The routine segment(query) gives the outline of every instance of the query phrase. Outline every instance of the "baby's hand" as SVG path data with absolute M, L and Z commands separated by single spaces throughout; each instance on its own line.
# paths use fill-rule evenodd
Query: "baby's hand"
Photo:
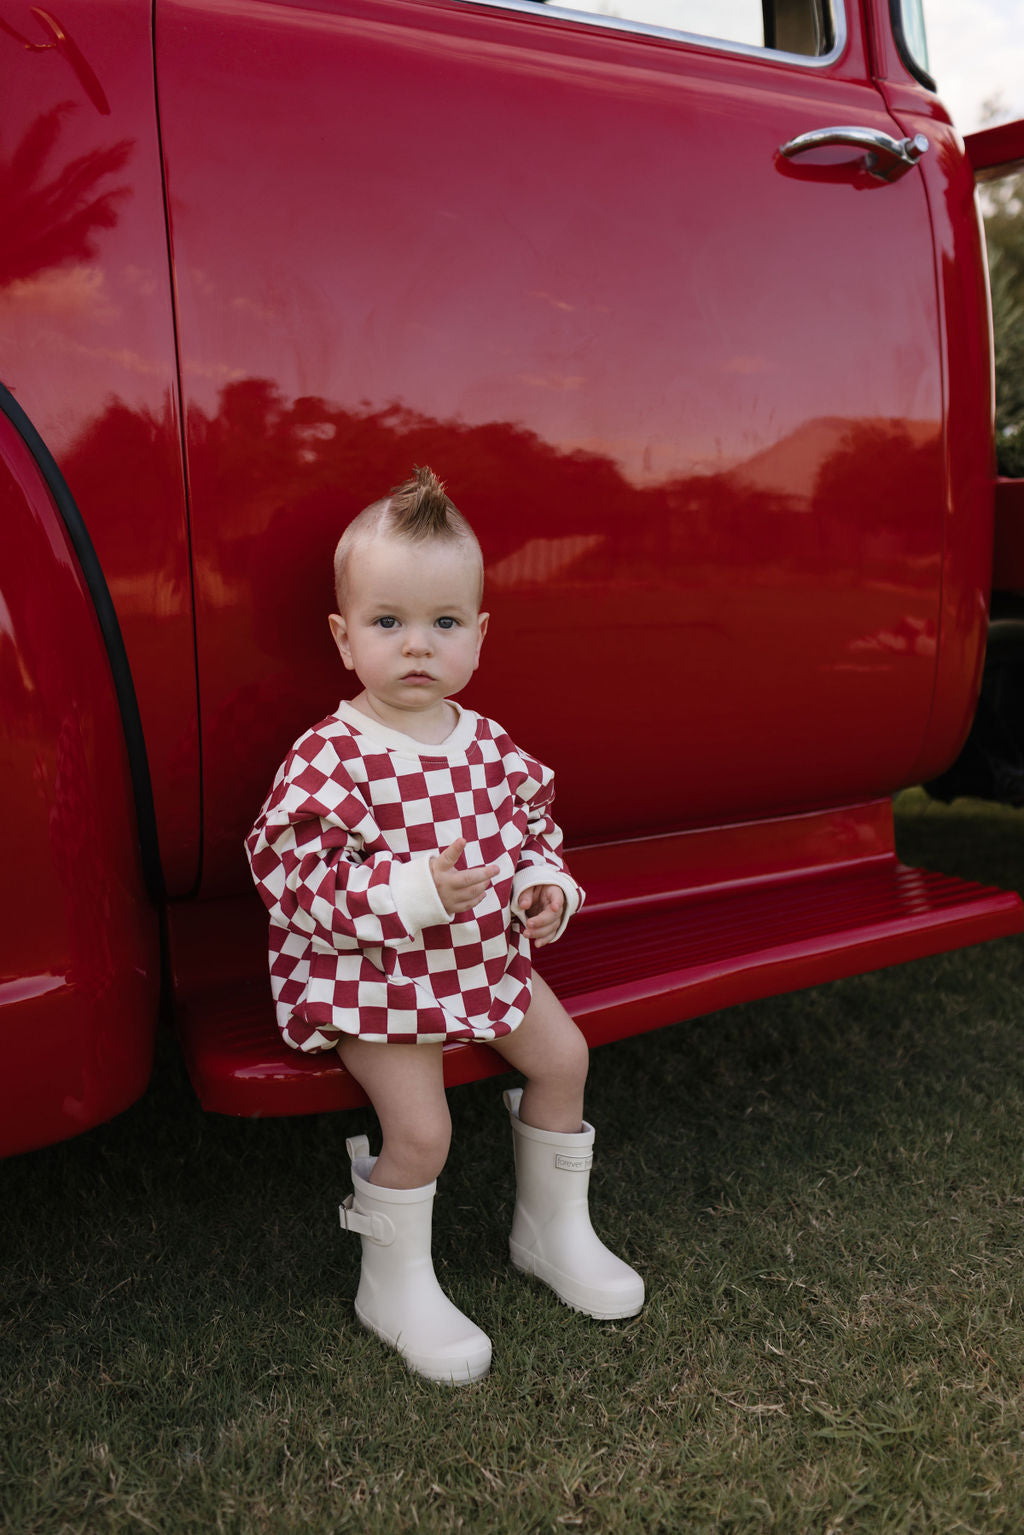
M 565 905 L 565 895 L 560 886 L 551 884 L 529 886 L 521 894 L 518 901 L 518 911 L 527 935 L 533 947 L 542 947 L 551 942 L 557 933 Z
M 453 916 L 460 912 L 470 910 L 478 903 L 499 871 L 497 865 L 489 865 L 467 870 L 457 870 L 455 866 L 466 845 L 465 839 L 457 839 L 445 851 L 429 860 L 431 872 L 441 901 L 449 915 Z

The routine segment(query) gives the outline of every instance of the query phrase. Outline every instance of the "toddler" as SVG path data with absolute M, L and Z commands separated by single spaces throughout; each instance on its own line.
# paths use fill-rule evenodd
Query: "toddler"
M 365 1136 L 348 1141 L 354 1191 L 341 1206 L 342 1226 L 362 1236 L 361 1272 L 355 1306 L 359 1321 L 399 1351 L 409 1368 L 435 1381 L 471 1381 L 487 1373 L 491 1341 L 442 1293 L 430 1257 L 433 1195 L 449 1149 L 451 1127 L 443 1081 L 443 1045 L 449 1041 L 485 1041 L 526 1078 L 525 1087 L 504 1093 L 512 1127 L 518 1187 L 509 1248 L 513 1266 L 540 1278 L 574 1309 L 604 1320 L 632 1316 L 643 1306 L 643 1280 L 599 1242 L 590 1223 L 586 1200 L 595 1131 L 582 1118 L 588 1047 L 580 1031 L 531 964 L 531 950 L 557 940 L 584 897 L 561 859 L 561 833 L 551 817 L 553 773 L 515 745 L 498 724 L 452 702 L 476 669 L 489 618 L 482 610 L 483 560 L 477 539 L 430 469 L 415 476 L 355 517 L 334 553 L 337 610 L 329 624 L 342 660 L 363 690 L 299 738 L 284 761 L 246 845 L 254 880 L 270 914 L 270 974 L 278 1021 L 287 1044 L 304 1051 L 335 1050 L 375 1107 L 384 1141 L 373 1159 Z

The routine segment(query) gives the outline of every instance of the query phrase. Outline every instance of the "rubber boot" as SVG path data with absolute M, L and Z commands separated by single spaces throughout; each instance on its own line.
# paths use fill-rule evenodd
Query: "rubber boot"
M 517 1198 L 510 1240 L 510 1258 L 514 1267 L 546 1282 L 566 1305 L 595 1318 L 609 1321 L 638 1314 L 644 1302 L 644 1283 L 639 1275 L 604 1246 L 592 1228 L 588 1205 L 588 1190 L 595 1132 L 585 1121 L 581 1133 L 565 1134 L 542 1130 L 524 1124 L 518 1117 L 521 1088 L 503 1093 L 513 1129 L 517 1187 Z
M 449 1301 L 436 1280 L 431 1257 L 432 1210 L 437 1181 L 414 1189 L 389 1189 L 368 1182 L 376 1158 L 370 1157 L 367 1137 L 347 1140 L 354 1191 L 339 1208 L 342 1228 L 362 1235 L 361 1274 L 354 1306 L 359 1322 L 397 1350 L 411 1370 L 431 1380 L 455 1384 L 477 1380 L 486 1374 L 491 1360 L 491 1340 Z

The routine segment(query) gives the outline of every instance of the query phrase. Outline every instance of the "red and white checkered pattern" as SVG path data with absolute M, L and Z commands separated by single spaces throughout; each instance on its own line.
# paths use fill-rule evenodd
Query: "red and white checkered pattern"
M 565 891 L 567 915 L 577 909 L 583 897 L 560 857 L 561 834 L 551 817 L 553 773 L 519 749 L 496 723 L 465 709 L 447 742 L 429 747 L 377 724 L 343 702 L 337 711 L 299 738 L 283 763 L 246 846 L 254 880 L 270 915 L 270 974 L 279 1025 L 287 1044 L 304 1051 L 330 1050 L 344 1034 L 379 1042 L 441 1042 L 503 1037 L 519 1025 L 530 1003 L 532 970 L 528 940 L 511 913 L 512 892 L 529 883 L 556 883 Z M 460 866 L 498 865 L 499 872 L 477 907 L 449 919 L 424 868 L 416 899 L 409 898 L 420 872 L 407 866 L 441 851 L 461 836 L 468 842 Z

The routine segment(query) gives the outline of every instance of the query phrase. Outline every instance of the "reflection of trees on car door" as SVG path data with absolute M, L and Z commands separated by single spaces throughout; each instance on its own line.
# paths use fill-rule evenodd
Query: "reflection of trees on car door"
M 0 359 L 0 376 L 55 458 L 77 503 L 112 596 L 127 650 L 144 725 L 168 884 L 178 894 L 191 888 L 198 868 L 199 793 L 193 632 L 173 321 L 153 74 L 151 6 L 96 0 L 65 8 L 59 20 L 42 7 L 0 0 Z M 77 472 L 87 459 L 89 476 Z
M 509 649 L 489 648 L 490 708 L 543 754 L 560 757 L 567 733 L 577 748 L 559 775 L 564 818 L 575 835 L 607 825 L 607 799 L 591 764 L 606 747 L 610 696 L 620 734 L 645 733 L 655 717 L 665 755 L 684 762 L 699 741 L 702 761 L 686 810 L 697 821 L 884 791 L 911 770 L 927 727 L 935 668 L 944 487 L 941 360 L 929 214 L 918 170 L 889 185 L 872 177 L 857 150 L 782 161 L 778 148 L 799 133 L 839 121 L 894 132 L 856 36 L 836 65 L 745 55 L 518 10 L 369 0 L 350 12 L 166 0 L 158 16 L 158 68 L 189 437 L 201 689 L 211 762 L 228 758 L 233 700 L 303 662 L 283 629 L 250 652 L 233 642 L 219 572 L 236 571 L 253 594 L 283 551 L 252 542 L 267 513 L 265 493 L 211 478 L 196 429 L 231 378 L 268 379 L 284 400 L 320 399 L 368 428 L 350 439 L 338 523 L 381 490 L 370 420 L 385 408 L 452 425 L 439 469 L 502 563 Z M 500 468 L 482 485 L 474 455 L 486 435 L 537 444 L 527 484 Z M 623 833 L 678 824 L 679 786 L 668 774 L 654 778 Z M 600 539 L 541 583 L 541 544 L 565 552 L 578 534 Z M 855 495 L 850 486 L 878 483 L 879 465 L 900 496 Z M 591 493 L 595 458 L 615 468 L 601 496 Z M 300 471 L 280 504 L 302 507 Z M 207 796 L 211 828 L 232 817 Z M 253 742 L 253 756 L 277 760 L 269 742 Z M 304 543 L 301 511 L 292 521 L 296 548 Z M 900 648 L 879 636 L 915 636 Z

